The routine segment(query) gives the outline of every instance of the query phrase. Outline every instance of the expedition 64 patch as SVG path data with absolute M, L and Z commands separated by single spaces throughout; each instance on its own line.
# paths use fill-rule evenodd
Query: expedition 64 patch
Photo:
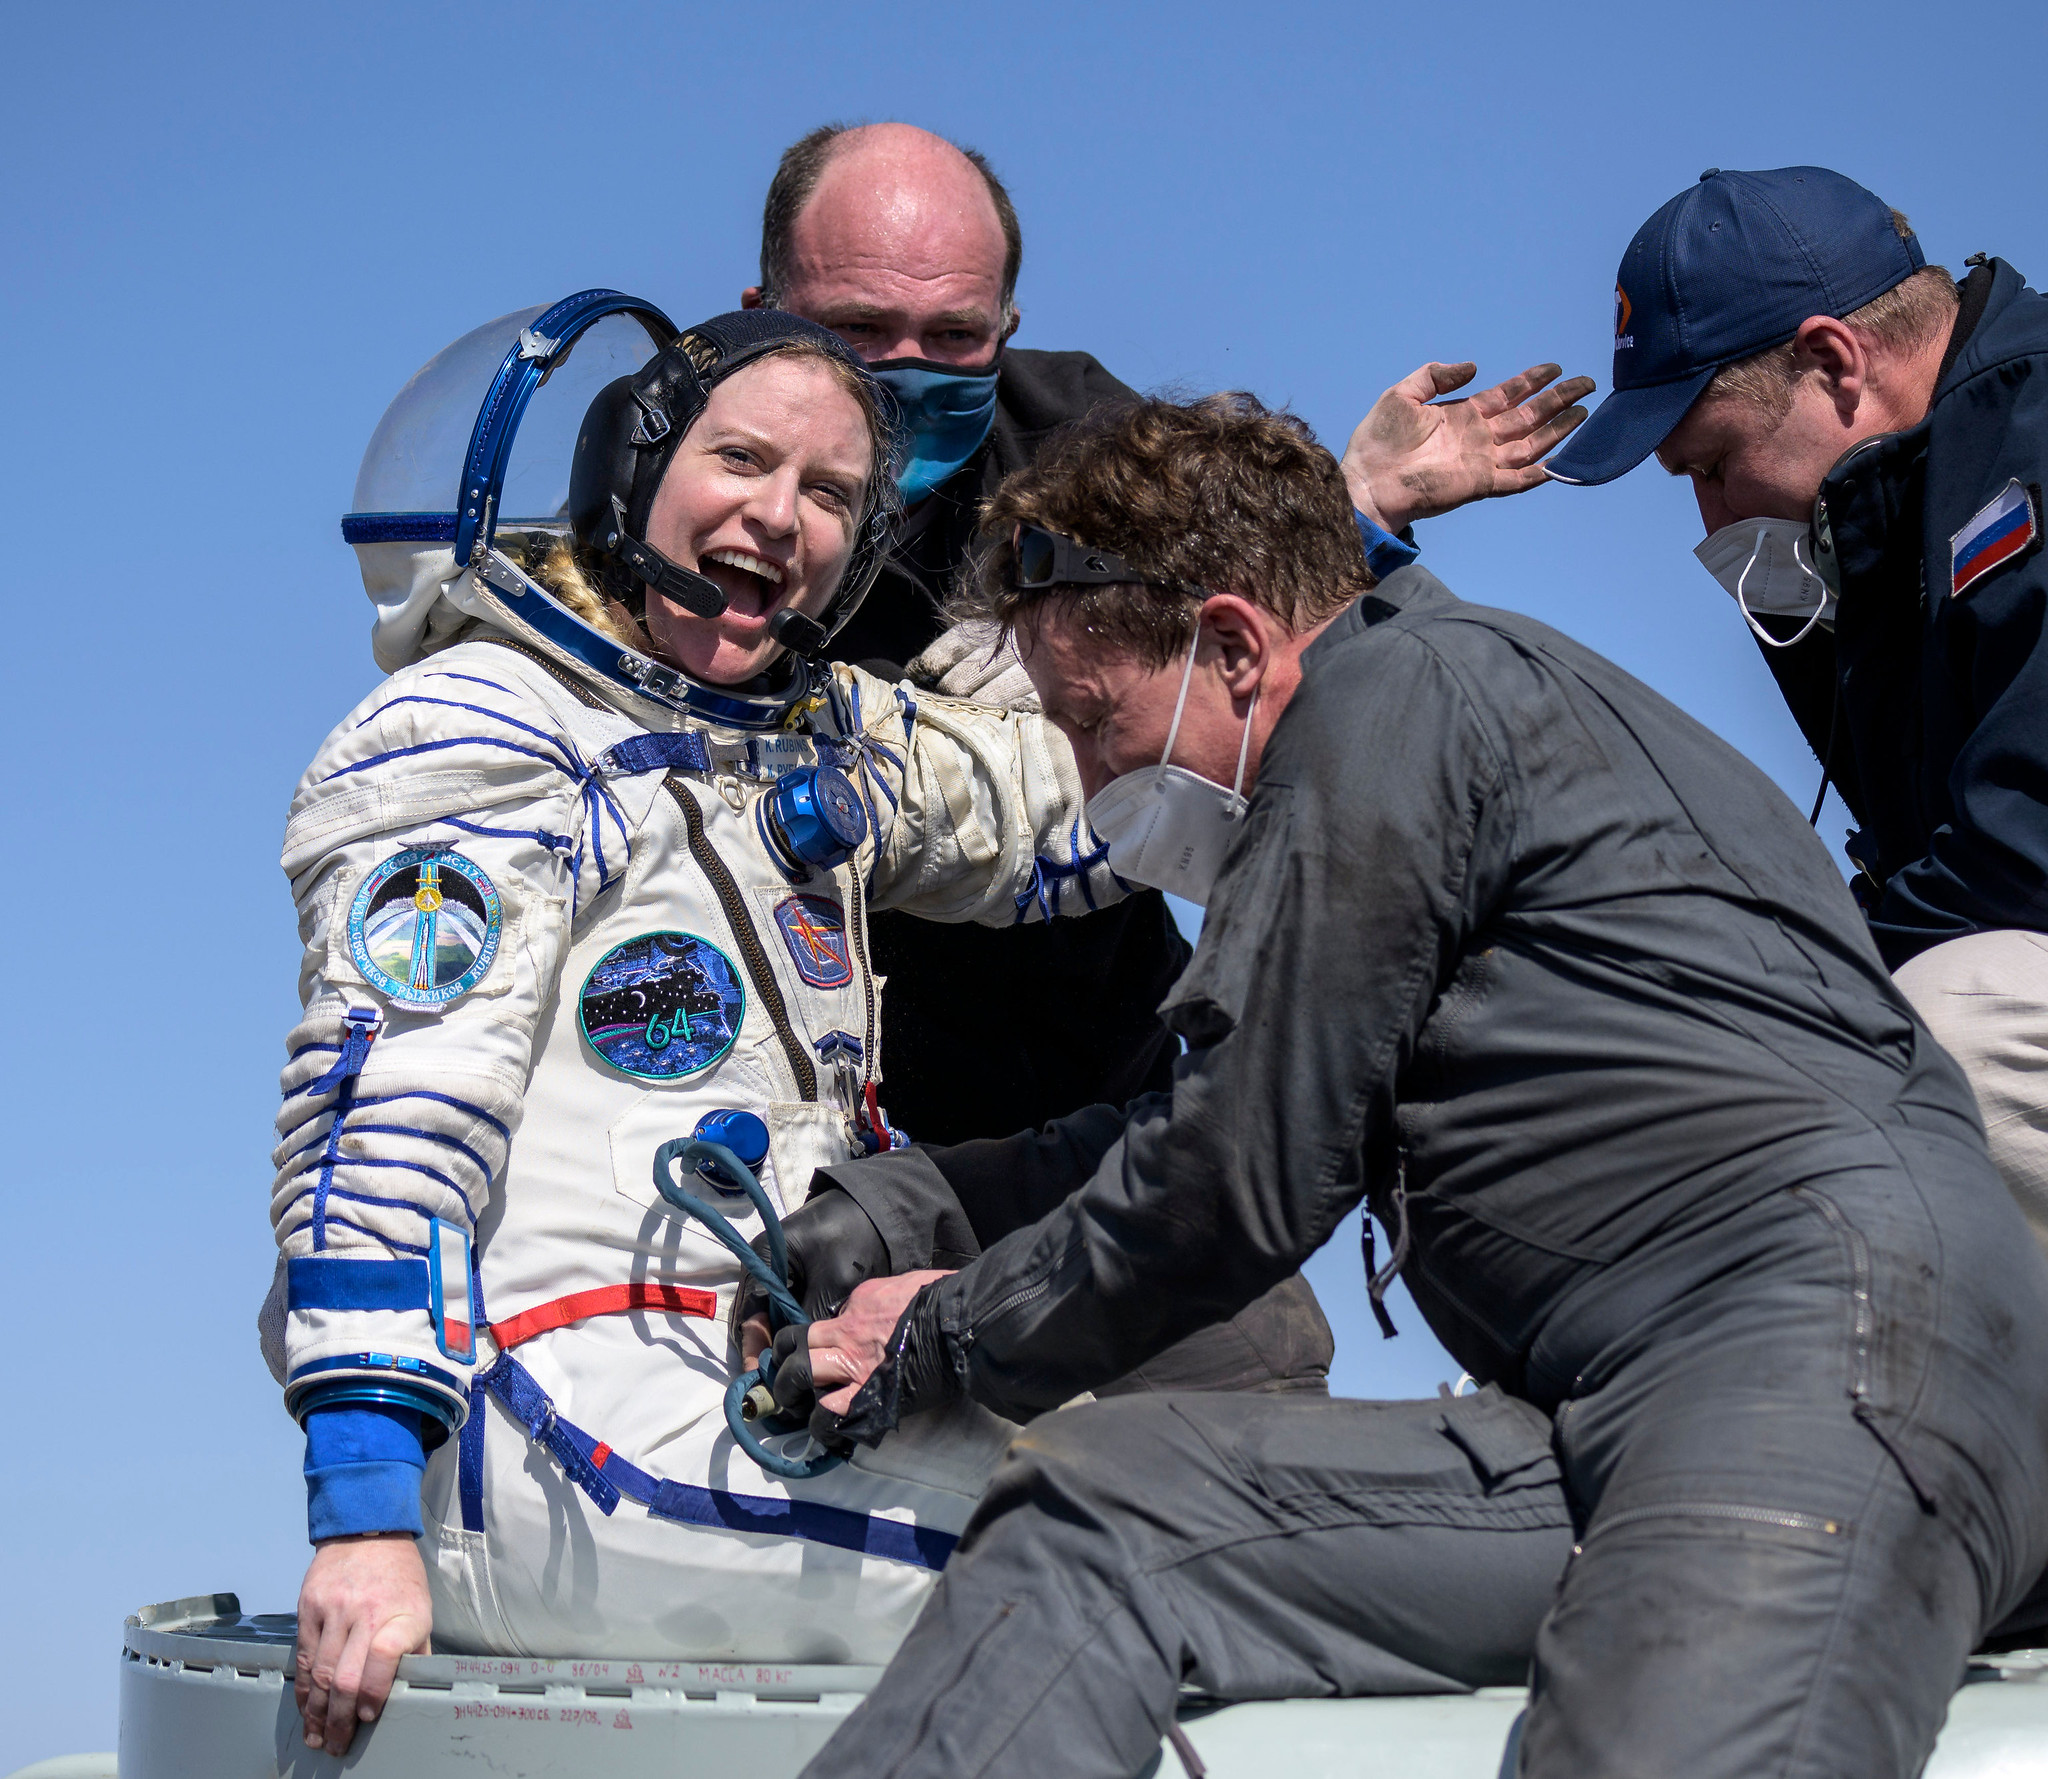
M 612 948 L 589 972 L 580 995 L 579 1018 L 584 1038 L 605 1061 L 626 1073 L 646 1079 L 671 1079 L 703 1070 L 722 1057 L 735 1041 L 745 1013 L 744 988 L 732 960 L 707 940 L 682 932 L 659 931 L 632 938 Z
M 849 983 L 853 976 L 847 933 L 839 904 L 819 896 L 795 895 L 784 898 L 774 909 L 774 917 L 802 980 L 819 989 L 838 989 Z
M 402 851 L 383 862 L 369 875 L 354 899 L 347 919 L 351 956 L 366 981 L 397 1005 L 424 1008 L 445 1006 L 478 984 L 491 968 L 501 941 L 503 918 L 499 893 L 480 867 L 449 847 Z

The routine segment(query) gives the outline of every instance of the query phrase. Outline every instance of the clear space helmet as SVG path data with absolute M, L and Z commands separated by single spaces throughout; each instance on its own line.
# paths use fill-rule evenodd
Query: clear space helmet
M 500 537 L 573 539 L 611 558 L 612 580 L 630 567 L 702 611 L 690 584 L 718 610 L 724 599 L 711 582 L 657 556 L 637 536 L 607 536 L 591 496 L 593 444 L 631 479 L 630 458 L 653 454 L 664 469 L 670 453 L 623 452 L 604 416 L 634 405 L 632 391 L 660 390 L 679 440 L 716 381 L 771 347 L 765 334 L 816 333 L 857 364 L 838 337 L 786 316 L 729 357 L 715 322 L 682 337 L 657 307 L 614 291 L 595 290 L 498 318 L 453 342 L 410 379 L 379 422 L 365 455 L 342 535 L 356 550 L 376 613 L 372 645 L 379 667 L 391 672 L 445 645 L 469 618 L 487 619 L 585 677 L 592 677 L 673 711 L 740 728 L 776 728 L 812 690 L 819 670 L 807 661 L 860 602 L 886 553 L 888 513 L 878 499 L 864 515 L 855 552 L 822 627 L 790 614 L 788 663 L 769 687 L 709 687 L 596 628 L 545 589 L 499 543 Z M 572 480 L 593 512 L 572 516 Z M 677 389 L 673 366 L 692 372 Z

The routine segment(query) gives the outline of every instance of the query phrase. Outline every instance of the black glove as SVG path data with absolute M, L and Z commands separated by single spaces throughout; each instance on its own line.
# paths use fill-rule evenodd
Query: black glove
M 798 1421 L 809 1420 L 815 1407 L 815 1390 L 808 1348 L 809 1327 L 788 1327 L 779 1331 L 773 1344 L 774 1368 L 772 1387 L 778 1411 L 785 1418 Z
M 886 1358 L 855 1394 L 843 1417 L 817 1405 L 808 1349 L 808 1328 L 783 1330 L 775 1342 L 776 1370 L 772 1386 L 781 1413 L 792 1418 L 808 1418 L 811 1434 L 829 1449 L 848 1451 L 855 1444 L 874 1446 L 908 1414 L 945 1405 L 966 1394 L 951 1345 L 941 1328 L 937 1288 L 928 1285 L 913 1298 L 891 1334 Z
M 848 1193 L 835 1188 L 816 1193 L 784 1220 L 783 1229 L 788 1255 L 789 1291 L 814 1320 L 835 1316 L 857 1284 L 872 1276 L 886 1276 L 890 1270 L 887 1246 L 871 1219 Z M 769 1296 L 751 1273 L 743 1274 L 728 1320 L 733 1345 L 739 1346 L 742 1324 L 754 1315 L 769 1320 Z M 770 1245 L 765 1232 L 751 1244 L 764 1261 L 770 1257 Z

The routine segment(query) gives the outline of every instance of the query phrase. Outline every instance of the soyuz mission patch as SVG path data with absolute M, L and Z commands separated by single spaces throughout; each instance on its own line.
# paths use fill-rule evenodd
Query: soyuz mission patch
M 584 1037 L 602 1059 L 624 1072 L 645 1079 L 666 1080 L 698 1072 L 716 1062 L 733 1044 L 743 1021 L 745 1002 L 740 976 L 731 959 L 714 945 L 695 935 L 670 930 L 640 935 L 613 947 L 589 972 L 579 998 L 579 1021 Z
M 774 908 L 774 918 L 803 981 L 822 990 L 845 987 L 853 977 L 847 933 L 839 904 L 818 896 L 794 895 L 784 899 Z
M 501 941 L 503 913 L 498 890 L 479 867 L 450 847 L 402 851 L 383 862 L 370 874 L 352 902 L 347 923 L 351 956 L 365 980 L 399 1006 L 436 1008 L 450 1003 L 478 984 L 491 968 Z

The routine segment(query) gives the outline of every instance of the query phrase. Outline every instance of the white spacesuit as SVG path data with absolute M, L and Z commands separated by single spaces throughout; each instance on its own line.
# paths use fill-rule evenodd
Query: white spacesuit
M 349 526 L 375 600 L 382 683 L 329 735 L 295 793 L 282 858 L 301 915 L 304 1017 L 290 1036 L 272 1214 L 288 1277 L 287 1405 L 407 1404 L 432 1438 L 421 1502 L 437 1643 L 480 1652 L 875 1662 L 892 1652 L 962 1527 L 1009 1426 L 975 1409 L 909 1432 L 808 1481 L 770 1477 L 737 1447 L 720 1410 L 735 1364 L 725 1322 L 739 1267 L 704 1229 L 671 1213 L 652 1180 L 657 1147 L 700 1130 L 741 1154 L 780 1207 L 801 1203 L 814 1167 L 897 1140 L 879 1111 L 878 993 L 864 938 L 872 907 L 996 925 L 1114 900 L 1121 888 L 1093 850 L 1068 746 L 1044 721 L 798 661 L 778 691 L 719 695 L 574 624 L 576 619 L 495 545 L 509 447 L 482 438 L 523 350 L 555 376 L 580 325 L 589 351 L 554 403 L 578 416 L 592 380 L 665 344 L 657 312 L 585 297 L 479 329 L 415 377 L 374 440 Z M 447 535 L 455 515 L 400 511 L 377 477 L 450 478 L 421 441 L 464 405 L 500 472 L 471 531 Z M 762 1227 L 748 1203 L 706 1176 L 688 1183 L 750 1236 Z M 560 495 L 525 508 L 560 526 Z M 474 365 L 504 369 L 480 401 Z

